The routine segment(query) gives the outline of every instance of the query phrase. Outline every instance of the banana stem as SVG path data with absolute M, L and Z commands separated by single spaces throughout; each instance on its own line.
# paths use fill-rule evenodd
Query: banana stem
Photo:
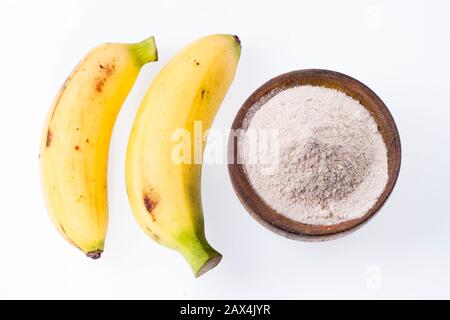
M 179 248 L 181 252 L 191 267 L 192 270 L 197 278 L 213 268 L 221 261 L 222 255 L 210 246 L 206 240 L 206 239 L 199 240 L 197 239 L 193 239 L 184 246 Z
M 138 65 L 142 66 L 149 62 L 158 61 L 158 53 L 156 45 L 154 35 L 142 41 L 137 43 L 135 43 L 130 45 L 130 49 L 136 60 Z

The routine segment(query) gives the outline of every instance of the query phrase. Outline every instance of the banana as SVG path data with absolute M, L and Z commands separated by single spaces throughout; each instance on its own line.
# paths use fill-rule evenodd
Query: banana
M 107 188 L 107 163 L 110 138 L 115 120 L 122 105 L 133 85 L 142 66 L 149 62 L 158 60 L 154 38 L 150 37 L 142 42 L 131 44 L 110 43 L 101 45 L 90 51 L 73 71 L 62 87 L 51 108 L 44 127 L 40 150 L 41 177 L 45 200 L 51 218 L 57 229 L 68 242 L 82 251 L 90 258 L 98 259 L 103 251 L 108 219 Z
M 162 245 L 179 251 L 189 263 L 195 275 L 199 276 L 215 266 L 221 259 L 221 255 L 209 245 L 205 237 L 204 230 L 200 191 L 201 163 L 179 163 L 171 157 L 174 150 L 173 134 L 182 130 L 193 138 L 195 123 L 199 123 L 205 131 L 210 127 L 217 111 L 234 77 L 240 54 L 241 47 L 238 37 L 230 35 L 212 35 L 197 40 L 185 48 L 170 60 L 154 80 L 147 92 L 138 110 L 129 140 L 126 161 L 126 184 L 130 205 L 137 221 L 146 234 Z M 204 141 L 200 136 L 200 161 L 204 147 Z M 194 142 L 188 151 L 194 152 Z

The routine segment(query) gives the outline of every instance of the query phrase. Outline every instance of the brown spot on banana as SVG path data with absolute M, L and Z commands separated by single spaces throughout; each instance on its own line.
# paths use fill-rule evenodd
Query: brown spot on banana
M 111 63 L 113 64 L 108 64 L 102 65 L 104 64 L 99 64 L 100 71 L 101 75 L 95 78 L 95 90 L 100 93 L 103 91 L 103 88 L 108 78 L 113 74 L 116 67 L 115 64 Z
M 113 73 L 115 69 L 115 65 L 113 64 L 109 64 L 105 65 L 99 64 L 100 69 L 104 72 L 107 77 L 111 76 Z
M 103 87 L 106 81 L 106 79 L 104 78 L 96 78 L 95 90 L 100 93 L 103 91 Z
M 51 145 L 52 139 L 53 136 L 51 131 L 50 128 L 47 130 L 46 145 L 47 148 Z
M 154 214 L 154 210 L 157 206 L 158 204 L 158 200 L 153 191 L 152 189 L 150 192 L 144 192 L 143 195 L 143 199 L 144 205 L 147 211 L 151 216 L 153 221 L 156 221 L 156 218 Z

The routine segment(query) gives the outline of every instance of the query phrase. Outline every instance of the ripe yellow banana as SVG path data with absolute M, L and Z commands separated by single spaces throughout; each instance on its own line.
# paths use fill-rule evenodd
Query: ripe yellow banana
M 150 38 L 135 44 L 118 44 L 110 43 L 101 45 L 90 51 L 73 71 L 61 89 L 51 108 L 44 128 L 40 151 L 41 172 L 44 195 L 50 216 L 56 227 L 66 240 L 95 260 L 99 258 L 103 250 L 108 220 L 107 187 L 107 163 L 110 138 L 115 120 L 122 105 L 133 85 L 142 66 L 148 62 L 157 60 L 157 53 L 154 38 Z
M 192 137 L 194 136 L 194 122 L 199 121 L 205 131 L 210 127 L 218 109 L 234 77 L 240 54 L 240 41 L 235 35 L 212 35 L 200 39 L 186 47 L 167 64 L 154 80 L 146 94 L 138 111 L 129 141 L 126 162 L 126 179 L 128 195 L 132 210 L 139 224 L 148 235 L 161 244 L 178 251 L 186 258 L 196 276 L 200 275 L 212 268 L 220 261 L 221 255 L 208 244 L 204 234 L 203 217 L 200 194 L 201 163 L 175 163 L 172 158 L 173 149 L 175 145 L 172 140 L 174 132 L 182 129 Z M 193 152 L 195 142 L 188 151 Z M 203 151 L 204 143 L 200 142 L 200 147 Z

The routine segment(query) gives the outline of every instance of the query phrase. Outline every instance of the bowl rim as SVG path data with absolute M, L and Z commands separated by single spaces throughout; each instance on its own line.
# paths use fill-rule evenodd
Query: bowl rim
M 228 170 L 233 188 L 241 203 L 253 218 L 272 231 L 288 238 L 309 241 L 320 241 L 332 239 L 346 235 L 361 227 L 377 214 L 393 191 L 399 175 L 401 163 L 401 145 L 400 138 L 396 124 L 389 110 L 381 99 L 367 86 L 361 82 L 347 75 L 334 71 L 322 69 L 303 69 L 282 74 L 271 79 L 255 90 L 247 99 L 241 107 L 235 117 L 228 140 Z M 248 123 L 248 112 L 253 111 L 253 106 L 262 104 L 283 90 L 302 85 L 321 86 L 339 90 L 360 102 L 362 106 L 368 110 L 376 122 L 385 142 L 388 153 L 388 180 L 384 190 L 375 203 L 364 215 L 359 218 L 346 221 L 332 225 L 315 225 L 302 223 L 287 217 L 277 212 L 264 202 L 251 185 L 245 173 L 244 165 L 237 162 L 237 136 L 233 133 L 240 129 L 245 129 L 245 123 Z

